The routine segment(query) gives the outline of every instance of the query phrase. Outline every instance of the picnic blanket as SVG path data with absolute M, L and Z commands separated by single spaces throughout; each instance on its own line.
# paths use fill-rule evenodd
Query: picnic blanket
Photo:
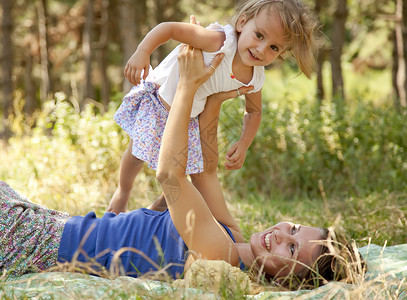
M 45 272 L 41 273 L 26 274 L 18 277 L 1 277 L 0 282 L 0 298 L 19 299 L 137 299 L 145 298 L 150 299 L 166 298 L 173 299 L 221 299 L 221 295 L 203 291 L 198 289 L 175 287 L 171 283 L 121 276 L 113 280 L 79 273 L 59 272 Z M 358 298 L 370 299 L 384 299 L 388 298 L 397 299 L 407 299 L 406 283 L 407 273 L 407 244 L 384 247 L 371 244 L 358 249 L 367 263 L 368 271 L 360 283 L 352 284 L 333 282 L 313 290 L 285 291 L 264 291 L 254 295 L 246 295 L 245 298 L 250 299 L 352 299 Z

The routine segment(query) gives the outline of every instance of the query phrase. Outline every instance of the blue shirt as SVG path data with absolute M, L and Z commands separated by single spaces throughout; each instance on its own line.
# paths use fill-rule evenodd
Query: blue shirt
M 104 214 L 102 218 L 97 218 L 93 211 L 84 216 L 76 216 L 69 219 L 65 225 L 60 244 L 58 255 L 58 262 L 70 262 L 76 260 L 82 262 L 95 261 L 94 267 L 104 267 L 109 271 L 115 252 L 124 247 L 130 247 L 134 250 L 125 251 L 120 254 L 119 266 L 121 270 L 120 275 L 126 275 L 136 277 L 165 267 L 167 271 L 173 278 L 177 278 L 183 273 L 188 249 L 175 227 L 168 210 L 159 212 L 143 208 L 126 213 L 115 214 L 108 212 Z M 234 237 L 229 229 L 222 224 L 234 241 Z M 78 248 L 83 250 L 77 252 Z

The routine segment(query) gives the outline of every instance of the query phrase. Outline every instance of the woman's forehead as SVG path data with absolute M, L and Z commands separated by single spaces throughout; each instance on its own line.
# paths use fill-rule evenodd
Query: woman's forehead
M 305 226 L 301 229 L 303 229 L 303 236 L 299 237 L 298 254 L 296 259 L 301 262 L 307 264 L 305 265 L 310 265 L 317 259 L 321 252 L 322 244 L 321 246 L 321 241 L 323 237 L 323 232 L 322 228 Z

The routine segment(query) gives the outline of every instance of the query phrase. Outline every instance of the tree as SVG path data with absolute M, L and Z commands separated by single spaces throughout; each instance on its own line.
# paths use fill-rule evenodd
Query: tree
M 334 98 L 338 97 L 341 99 L 345 99 L 344 89 L 344 85 L 342 73 L 341 61 L 344 43 L 345 43 L 345 26 L 347 15 L 347 0 L 338 0 L 336 9 L 334 15 L 333 25 L 332 32 L 332 49 L 330 58 L 332 71 L 332 93 Z
M 109 17 L 108 9 L 109 7 L 109 0 L 98 0 L 98 4 L 100 5 L 100 33 L 99 40 L 97 44 L 98 53 L 99 53 L 98 57 L 98 61 L 99 69 L 101 76 L 101 100 L 104 106 L 107 106 L 110 98 L 110 83 L 107 74 L 107 53 L 108 39 Z
M 136 17 L 137 6 L 137 2 L 143 2 L 145 1 L 122 0 L 117 0 L 117 4 L 119 12 L 119 24 L 121 40 L 121 44 L 123 59 L 123 67 L 134 51 L 139 43 L 140 37 L 139 32 L 140 32 L 138 27 L 139 23 Z M 123 80 L 123 91 L 126 92 L 131 89 L 131 84 L 127 80 Z
M 36 89 L 36 85 L 34 81 L 33 74 L 33 65 L 34 67 L 33 61 L 34 57 L 32 53 L 33 44 L 36 44 L 32 41 L 36 40 L 35 34 L 31 33 L 27 34 L 23 42 L 23 46 L 25 47 L 26 51 L 24 51 L 24 55 L 22 63 L 22 66 L 25 71 L 24 74 L 24 80 L 25 100 L 24 112 L 30 115 L 33 113 L 37 107 L 37 103 L 35 95 Z
M 396 0 L 395 28 L 395 40 L 394 47 L 395 51 L 393 53 L 394 60 L 393 75 L 393 85 L 397 96 L 396 105 L 399 109 L 401 107 L 406 108 L 407 106 L 407 82 L 406 78 L 407 64 L 407 53 L 406 55 L 407 47 L 407 2 L 402 0 Z
M 316 95 L 318 100 L 321 101 L 325 98 L 325 92 L 323 84 L 323 76 L 322 72 L 323 64 L 325 60 L 325 56 L 327 51 L 326 49 L 321 47 L 320 51 L 319 51 L 316 63 L 317 88 L 317 95 Z M 315 0 L 315 10 L 319 17 L 320 19 L 321 15 L 322 8 L 326 6 L 326 0 Z
M 51 70 L 50 72 L 51 67 L 49 59 L 48 48 L 48 31 L 47 26 L 48 20 L 47 0 L 41 0 L 37 2 L 38 19 L 39 39 L 40 48 L 41 66 L 41 88 L 40 93 L 42 102 L 48 99 L 49 94 L 52 89 L 51 84 Z
M 3 16 L 1 24 L 2 42 L 2 53 L 1 62 L 2 78 L 1 87 L 3 92 L 2 95 L 2 107 L 4 116 L 3 121 L 5 123 L 9 113 L 12 106 L 13 100 L 13 83 L 12 78 L 13 56 L 13 49 L 12 38 L 11 38 L 13 30 L 12 5 L 13 1 L 7 0 L 1 0 L 1 4 L 3 12 Z
M 86 9 L 86 19 L 83 30 L 83 40 L 82 49 L 84 58 L 85 70 L 84 87 L 83 98 L 85 99 L 89 98 L 94 100 L 94 92 L 92 82 L 92 45 L 93 39 L 94 9 L 94 0 L 89 0 Z

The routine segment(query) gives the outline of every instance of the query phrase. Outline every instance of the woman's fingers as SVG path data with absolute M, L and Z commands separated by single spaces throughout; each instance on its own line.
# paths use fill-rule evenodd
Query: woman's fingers
M 196 24 L 196 20 L 194 15 L 190 15 L 190 24 Z
M 200 22 L 196 20 L 196 19 L 194 15 L 190 15 L 190 24 L 194 24 L 200 26 L 201 26 Z
M 213 74 L 215 70 L 219 65 L 225 54 L 218 54 L 212 62 L 210 66 L 205 65 L 203 58 L 202 50 L 198 49 L 185 45 L 183 45 L 178 56 L 180 75 L 184 76 L 183 81 L 190 81 L 200 85 L 206 81 Z
M 180 61 L 181 57 L 185 57 L 189 50 L 190 50 L 190 46 L 186 44 L 182 44 L 180 50 L 178 57 L 178 58 Z
M 220 54 L 217 54 L 211 63 L 208 67 L 208 68 L 212 69 L 211 72 L 214 73 L 217 67 L 218 67 L 222 60 L 224 56 L 224 54 L 222 53 L 218 53 Z

